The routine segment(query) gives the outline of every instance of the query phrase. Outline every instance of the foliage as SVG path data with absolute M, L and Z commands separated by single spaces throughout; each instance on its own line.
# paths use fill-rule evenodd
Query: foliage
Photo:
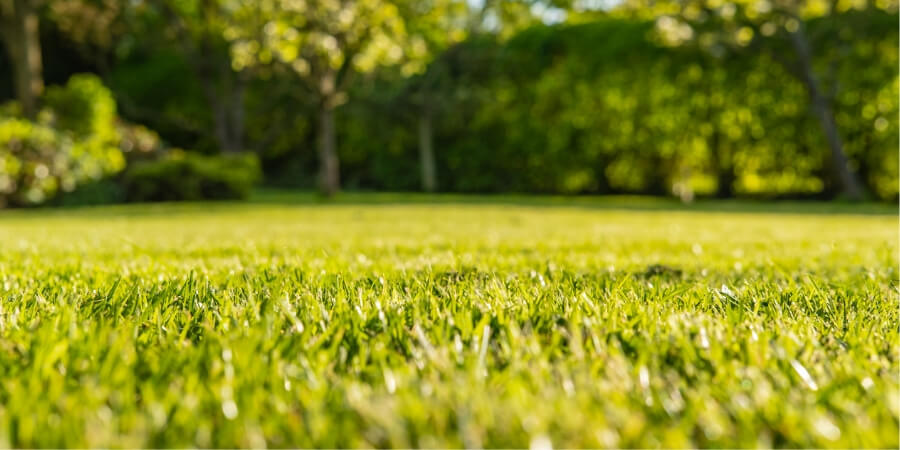
M 200 82 L 194 78 L 185 57 L 179 53 L 166 48 L 159 50 L 151 48 L 133 52 L 113 68 L 109 77 L 109 84 L 115 91 L 124 116 L 133 121 L 142 123 L 159 133 L 175 146 L 211 154 L 218 150 L 210 132 L 205 132 L 212 129 L 211 110 L 205 102 Z M 170 80 L 180 80 L 176 84 Z
M 126 193 L 122 184 L 118 181 L 117 177 L 111 177 L 85 183 L 78 186 L 71 192 L 63 192 L 52 200 L 49 204 L 53 206 L 75 207 L 101 205 L 109 205 L 123 203 L 126 201 Z
M 123 186 L 121 174 L 107 176 L 98 180 L 93 180 L 79 185 L 69 192 L 62 192 L 52 201 L 51 205 L 70 206 L 100 205 L 122 203 L 127 200 L 125 186 Z M 128 166 L 140 161 L 150 161 L 159 159 L 166 154 L 166 149 L 157 134 L 143 126 L 119 120 L 116 124 L 116 129 L 119 136 L 119 147 Z
M 259 164 L 256 158 L 251 154 L 239 155 L 207 156 L 175 150 L 159 160 L 137 162 L 131 165 L 123 175 L 123 184 L 127 200 L 140 202 L 147 201 L 195 201 L 200 200 L 245 199 L 259 179 Z
M 233 67 L 239 70 L 274 67 L 289 72 L 312 97 L 316 111 L 319 171 L 318 176 L 320 191 L 330 197 L 340 190 L 340 158 L 336 141 L 335 109 L 347 101 L 348 86 L 354 72 L 368 72 L 385 65 L 403 63 L 404 49 L 403 43 L 408 37 L 403 19 L 395 3 L 390 0 L 360 0 L 348 3 L 328 0 L 313 0 L 302 2 L 276 0 L 269 2 L 243 3 L 231 9 L 233 19 L 224 33 L 231 45 Z
M 132 161 L 157 158 L 164 152 L 164 146 L 158 134 L 144 126 L 122 121 L 117 122 L 117 130 L 120 136 L 120 141 L 119 145 L 123 153 L 128 161 Z
M 815 119 L 808 114 L 806 89 L 767 53 L 717 58 L 693 47 L 669 48 L 652 39 L 653 23 L 610 18 L 581 24 L 529 28 L 503 43 L 489 38 L 472 39 L 451 49 L 441 59 L 449 76 L 434 87 L 432 95 L 445 103 L 435 122 L 435 144 L 442 188 L 449 191 L 586 193 L 631 192 L 665 195 L 774 196 L 828 196 L 827 148 Z M 859 13 L 870 16 L 863 21 L 850 16 L 835 19 L 847 24 L 860 39 L 842 50 L 846 61 L 834 75 L 840 88 L 836 110 L 837 122 L 845 136 L 847 151 L 861 178 L 876 196 L 887 201 L 897 196 L 896 144 L 897 121 L 887 119 L 895 108 L 897 38 L 888 25 L 890 15 L 877 12 Z M 416 188 L 414 122 L 396 112 L 408 106 L 383 95 L 397 84 L 384 76 L 354 93 L 360 103 L 349 106 L 344 115 L 345 178 L 350 185 L 357 179 L 368 187 L 387 189 L 412 189 Z M 810 32 L 825 32 L 828 24 L 813 21 Z M 863 75 L 853 75 L 861 64 L 872 68 Z M 874 29 L 864 33 L 863 23 Z
M 83 210 L 10 212 L 0 217 L 0 253 L 0 295 L 4 299 L 0 332 L 0 445 L 12 447 L 564 447 L 898 447 L 898 294 L 896 214 L 865 215 L 822 213 L 841 205 L 790 206 L 791 214 L 751 213 L 772 205 L 700 204 L 720 212 L 626 211 L 617 208 L 672 208 L 673 204 L 637 198 L 614 200 L 468 199 L 480 203 L 404 204 L 404 197 L 353 197 L 325 208 L 313 203 L 234 205 L 133 205 Z
M 863 198 L 865 192 L 844 147 L 841 130 L 833 110 L 832 99 L 841 89 L 836 79 L 830 79 L 831 87 L 823 83 L 823 78 L 833 77 L 836 67 L 844 66 L 849 46 L 855 45 L 847 38 L 865 36 L 866 31 L 850 33 L 853 25 L 869 28 L 877 24 L 883 12 L 897 14 L 897 1 L 857 2 L 844 2 L 820 0 L 802 1 L 761 1 L 681 0 L 665 1 L 657 6 L 642 0 L 633 1 L 642 11 L 658 9 L 657 27 L 662 40 L 671 45 L 693 44 L 705 49 L 714 55 L 732 54 L 746 55 L 748 50 L 766 52 L 802 84 L 808 94 L 808 111 L 819 120 L 824 142 L 829 150 L 821 175 L 827 190 L 855 199 Z M 818 30 L 808 30 L 813 21 L 817 21 Z M 889 74 L 883 81 L 890 80 Z
M 160 134 L 156 149 L 172 146 L 206 154 L 249 152 L 259 155 L 266 184 L 310 189 L 321 172 L 352 190 L 426 190 L 424 154 L 433 154 L 436 185 L 443 191 L 587 194 L 628 193 L 680 196 L 833 198 L 840 194 L 821 117 L 811 114 L 809 86 L 798 77 L 791 31 L 802 29 L 811 46 L 808 72 L 814 74 L 825 106 L 832 114 L 847 161 L 844 165 L 876 199 L 895 200 L 900 186 L 896 151 L 898 98 L 896 2 L 803 2 L 680 0 L 622 2 L 611 11 L 601 11 L 604 2 L 556 0 L 369 0 L 362 2 L 177 0 L 64 0 L 40 9 L 48 86 L 65 81 L 73 71 L 95 71 L 110 86 L 125 120 Z M 6 95 L 11 75 L 0 69 L 0 96 Z M 49 148 L 60 144 L 37 137 L 28 145 Z M 134 147 L 121 128 L 121 149 Z M 539 24 L 567 18 L 553 27 Z M 127 159 L 146 153 L 124 152 Z
M 61 191 L 71 191 L 79 184 L 117 172 L 123 168 L 124 160 L 119 147 L 119 135 L 116 128 L 116 107 L 111 94 L 94 75 L 74 75 L 65 86 L 54 86 L 47 90 L 44 107 L 34 122 L 18 116 L 16 103 L 7 104 L 0 116 L 0 204 L 32 205 L 42 203 Z
M 898 60 L 898 34 L 893 32 L 897 27 L 897 16 L 889 14 L 870 14 L 856 12 L 834 20 L 845 34 L 861 36 L 860 38 L 828 49 L 846 59 L 846 63 L 839 66 L 833 77 L 838 85 L 835 101 L 837 113 L 837 122 L 846 136 L 846 149 L 855 162 L 857 172 L 861 175 L 871 191 L 880 199 L 896 199 L 898 194 L 898 153 L 895 149 L 900 138 L 897 118 L 900 99 L 900 75 L 897 70 Z M 873 58 L 878 60 L 878 64 L 872 64 Z M 862 72 L 859 67 L 867 67 Z
M 55 127 L 71 133 L 82 141 L 81 145 L 88 147 L 107 147 L 111 144 L 117 144 L 118 137 L 114 125 L 116 117 L 116 104 L 111 92 L 104 86 L 98 77 L 88 74 L 72 76 L 64 87 L 55 86 L 48 89 L 44 102 L 50 110 Z
M 403 54 L 397 40 L 404 37 L 405 31 L 396 6 L 388 0 L 364 0 L 348 3 L 319 0 L 300 2 L 277 0 L 269 2 L 246 3 L 232 13 L 235 19 L 224 34 L 232 43 L 234 67 L 242 68 L 275 62 L 284 63 L 303 79 L 310 80 L 311 91 L 319 94 L 322 87 L 312 84 L 329 74 L 334 76 L 350 67 L 363 71 L 370 71 L 383 62 L 399 62 Z

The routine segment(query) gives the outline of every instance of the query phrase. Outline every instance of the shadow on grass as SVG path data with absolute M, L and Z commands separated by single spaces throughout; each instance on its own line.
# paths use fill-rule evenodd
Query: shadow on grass
M 271 190 L 260 190 L 251 198 L 250 203 L 276 205 L 469 205 L 531 207 L 567 207 L 602 210 L 684 212 L 772 213 L 803 214 L 898 215 L 900 211 L 897 204 L 871 202 L 855 203 L 843 201 L 759 200 L 728 200 L 702 199 L 686 204 L 676 199 L 644 196 L 562 196 L 513 194 L 495 195 L 396 193 L 364 193 L 358 192 L 342 193 L 332 199 L 326 199 L 314 193 Z
M 276 206 L 319 207 L 376 206 L 465 206 L 569 208 L 617 211 L 731 213 L 760 213 L 818 215 L 859 215 L 898 216 L 898 204 L 867 202 L 863 203 L 785 200 L 779 201 L 751 200 L 722 200 L 702 199 L 686 204 L 675 199 L 643 196 L 557 196 L 512 194 L 498 195 L 344 192 L 329 200 L 313 192 L 263 189 L 256 191 L 248 201 L 227 201 L 131 204 L 96 206 L 71 206 L 51 208 L 0 210 L 0 218 L 88 216 L 115 216 L 119 217 L 228 212 L 245 209 L 249 214 L 255 209 Z

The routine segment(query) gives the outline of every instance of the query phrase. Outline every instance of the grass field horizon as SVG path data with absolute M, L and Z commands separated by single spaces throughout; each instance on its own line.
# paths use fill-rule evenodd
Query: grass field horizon
M 343 194 L 328 204 L 313 195 L 266 191 L 246 203 L 165 204 L 3 211 L 0 219 L 0 446 L 27 447 L 753 447 L 897 447 L 900 388 L 898 354 L 898 224 L 897 205 L 783 202 L 699 201 L 691 205 L 639 197 L 586 198 L 380 194 Z

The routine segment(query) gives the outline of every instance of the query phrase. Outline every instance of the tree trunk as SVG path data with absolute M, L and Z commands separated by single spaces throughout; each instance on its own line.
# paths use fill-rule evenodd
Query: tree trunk
M 812 52 L 802 24 L 797 31 L 790 33 L 799 64 L 799 75 L 807 90 L 810 98 L 811 109 L 820 122 L 830 151 L 828 165 L 833 178 L 840 187 L 843 194 L 850 200 L 859 200 L 863 198 L 864 191 L 860 182 L 849 166 L 849 160 L 844 151 L 842 142 L 829 100 L 825 97 L 822 91 L 812 65 Z
M 733 161 L 730 153 L 723 148 L 721 141 L 721 134 L 717 126 L 715 127 L 709 141 L 710 148 L 715 166 L 717 186 L 715 196 L 721 199 L 730 198 L 734 197 L 734 184 L 736 180 L 736 175 Z
M 33 118 L 37 113 L 40 97 L 44 90 L 42 59 L 39 29 L 39 17 L 30 0 L 7 0 L 2 5 L 0 21 L 0 31 L 8 53 L 13 65 L 15 84 L 16 97 L 21 104 L 26 117 Z
M 650 178 L 645 189 L 644 194 L 656 196 L 669 196 L 672 192 L 669 178 L 670 170 L 669 164 L 661 157 L 653 157 L 648 160 L 650 168 L 649 172 Z
M 214 89 L 210 88 L 212 92 L 208 94 L 213 117 L 214 133 L 215 139 L 221 152 L 226 153 L 230 151 L 230 135 L 228 119 L 229 113 L 227 104 L 217 94 Z
M 319 170 L 319 182 L 320 190 L 326 197 L 331 197 L 337 193 L 340 189 L 339 166 L 339 160 L 336 145 L 336 136 L 334 120 L 334 108 L 327 98 L 320 106 L 319 117 L 318 148 Z
M 437 178 L 433 145 L 432 112 L 426 95 L 423 95 L 423 110 L 418 122 L 418 137 L 421 177 L 422 188 L 426 192 L 435 192 L 437 189 Z
M 609 178 L 606 172 L 607 168 L 610 166 L 610 162 L 605 155 L 596 159 L 594 171 L 596 182 L 595 188 L 594 188 L 592 193 L 604 195 L 613 194 L 614 192 L 611 185 L 610 186 Z
M 734 189 L 734 185 L 736 178 L 733 167 L 729 167 L 725 168 L 719 168 L 717 174 L 717 181 L 716 198 L 723 199 L 733 198 L 735 196 Z
M 231 146 L 229 150 L 233 152 L 240 152 L 244 150 L 244 96 L 246 88 L 246 82 L 238 75 L 235 83 L 230 104 L 230 126 L 231 133 L 230 138 Z
M 319 96 L 318 139 L 317 146 L 319 166 L 318 182 L 321 193 L 327 197 L 332 197 L 340 191 L 339 159 L 337 151 L 334 111 L 339 103 L 338 86 L 338 74 L 332 71 L 326 71 L 318 81 Z
M 228 70 L 219 73 L 220 79 L 216 80 L 208 76 L 201 76 L 201 81 L 206 87 L 206 95 L 212 113 L 213 123 L 213 135 L 220 150 L 224 153 L 238 153 L 244 150 L 243 145 L 244 113 L 244 100 L 245 82 L 236 76 Z M 228 81 L 229 77 L 236 78 Z M 218 84 L 220 89 L 214 88 Z

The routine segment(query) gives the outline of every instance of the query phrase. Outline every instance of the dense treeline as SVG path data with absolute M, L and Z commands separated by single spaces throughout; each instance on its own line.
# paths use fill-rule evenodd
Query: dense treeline
M 676 194 L 690 196 L 692 192 L 723 197 L 758 195 L 834 196 L 839 188 L 830 182 L 828 151 L 815 118 L 810 115 L 805 89 L 767 54 L 717 58 L 691 48 L 666 48 L 653 42 L 651 23 L 607 19 L 585 24 L 530 28 L 502 43 L 489 39 L 473 40 L 451 50 L 435 63 L 448 79 L 430 92 L 438 175 L 441 188 L 454 191 Z M 841 90 L 835 99 L 838 124 L 846 136 L 846 149 L 866 187 L 881 198 L 891 198 L 897 193 L 897 50 L 896 16 L 878 17 L 880 29 L 855 42 L 848 56 L 849 66 L 833 75 Z M 386 189 L 414 189 L 418 188 L 416 121 L 423 117 L 420 109 L 410 110 L 402 93 L 384 99 L 383 92 L 395 89 L 390 80 L 372 80 L 357 97 L 371 103 L 349 106 L 346 112 L 347 180 L 363 187 Z
M 772 20 L 761 24 L 755 37 L 734 45 L 694 24 L 694 43 L 667 40 L 668 17 L 633 1 L 613 11 L 587 13 L 572 7 L 566 22 L 546 26 L 528 7 L 473 11 L 467 1 L 392 2 L 371 0 L 360 3 L 351 22 L 336 19 L 305 39 L 299 22 L 309 19 L 285 9 L 246 11 L 251 3 L 143 1 L 7 0 L 7 13 L 27 10 L 40 20 L 41 84 L 62 85 L 74 74 L 93 71 L 114 97 L 118 122 L 104 116 L 130 168 L 91 172 L 89 185 L 106 183 L 107 200 L 176 199 L 160 193 L 159 185 L 213 172 L 199 167 L 235 167 L 230 163 L 187 164 L 182 153 L 257 155 L 263 170 L 262 183 L 300 188 L 428 191 L 593 194 L 622 193 L 716 197 L 779 196 L 831 198 L 856 193 L 848 183 L 857 180 L 867 196 L 895 200 L 898 190 L 898 15 L 894 4 L 808 15 L 801 25 Z M 20 100 L 0 112 L 0 147 L 10 162 L 0 169 L 0 201 L 15 204 L 38 203 L 76 185 L 66 168 L 42 162 L 53 143 L 33 152 L 35 139 L 20 139 L 26 122 L 49 133 L 61 130 L 57 142 L 76 142 L 80 136 L 59 127 L 61 113 L 46 101 L 30 106 L 21 68 L 25 46 L 6 45 L 0 55 L 0 100 Z M 789 42 L 802 31 L 815 46 L 807 55 Z M 324 3 L 306 2 L 321 17 L 343 17 Z M 247 163 L 248 174 L 234 175 L 242 191 L 256 175 L 256 165 Z M 9 33 L 28 31 L 8 24 L 5 42 L 21 42 Z M 756 28 L 737 26 L 738 41 Z M 136 178 L 155 187 L 131 188 Z M 687 0 L 679 18 L 692 18 Z M 114 154 L 104 166 L 121 167 Z M 767 30 L 775 22 L 789 31 Z M 195 172 L 164 173 L 174 167 Z M 207 190 L 173 187 L 174 192 Z M 162 181 L 146 181 L 155 172 Z

